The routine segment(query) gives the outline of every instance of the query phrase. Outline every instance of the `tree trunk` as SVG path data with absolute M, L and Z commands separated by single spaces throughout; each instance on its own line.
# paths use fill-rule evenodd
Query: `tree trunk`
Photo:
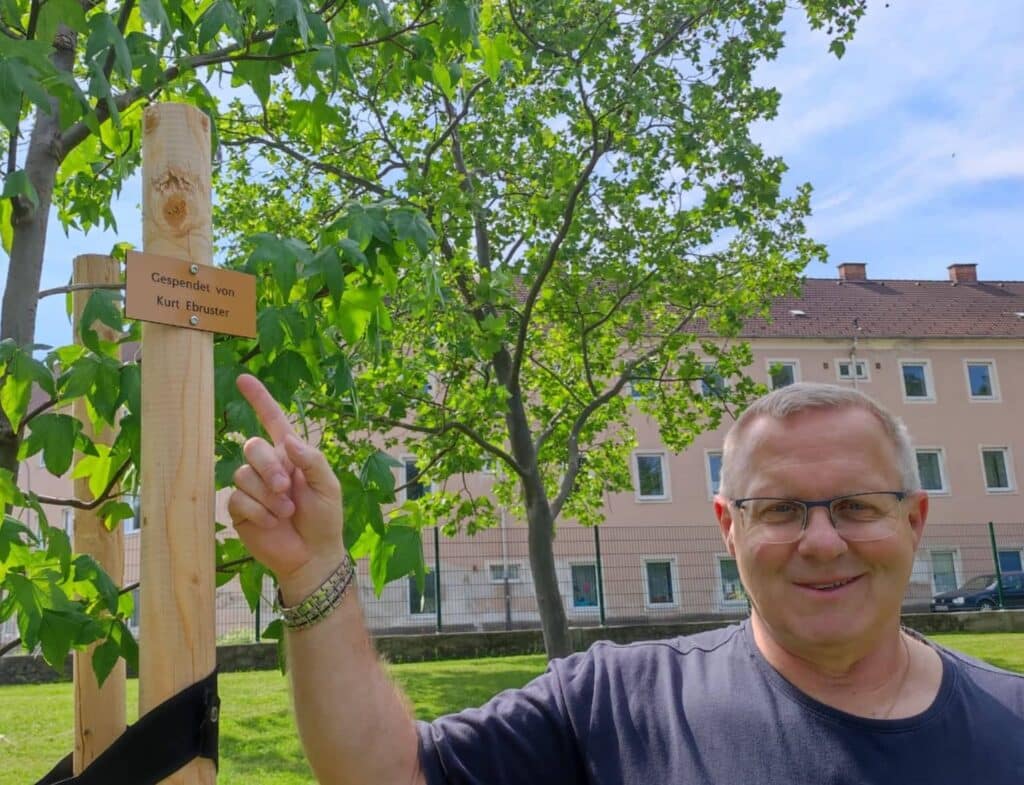
M 38 195 L 38 206 L 33 207 L 27 198 L 15 199 L 12 219 L 13 237 L 7 277 L 0 318 L 0 339 L 10 339 L 27 350 L 34 342 L 35 326 L 48 221 L 57 171 L 66 151 L 61 149 L 58 101 L 51 100 L 49 113 L 36 109 L 24 170 Z M 17 475 L 18 466 L 17 455 L 20 438 L 18 433 L 5 415 L 0 410 L 0 466 Z M 70 72 L 73 64 L 76 41 L 74 32 L 62 26 L 55 37 L 53 61 L 58 69 Z
M 539 470 L 531 432 L 516 379 L 510 385 L 511 359 L 503 348 L 495 355 L 494 364 L 498 378 L 510 391 L 506 420 L 512 454 L 526 475 L 520 478 L 527 516 L 530 563 L 547 657 L 551 659 L 568 656 L 572 651 L 567 619 L 559 588 L 553 552 L 554 519 Z

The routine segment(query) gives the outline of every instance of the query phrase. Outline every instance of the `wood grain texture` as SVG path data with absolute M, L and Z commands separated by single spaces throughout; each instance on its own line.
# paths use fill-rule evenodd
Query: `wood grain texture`
M 120 659 L 101 689 L 91 666 L 93 646 L 84 652 L 74 652 L 73 669 L 75 712 L 73 763 L 76 776 L 124 732 L 126 726 L 125 661 Z M 95 510 L 75 510 L 73 541 L 74 551 L 94 558 L 118 587 L 124 583 L 124 538 L 122 526 L 108 532 Z M 81 255 L 74 259 L 73 280 L 75 284 L 116 284 L 120 277 L 119 265 L 113 258 L 101 255 Z M 83 425 L 83 433 L 97 443 L 111 445 L 114 434 L 109 428 L 95 433 L 87 413 L 86 399 L 80 398 L 73 403 L 73 414 Z M 81 343 L 80 324 L 82 314 L 92 290 L 74 291 L 73 304 L 76 343 Z M 87 477 L 74 482 L 75 497 L 82 501 L 92 501 Z M 120 336 L 108 326 L 97 323 L 94 328 L 102 340 L 117 340 Z
M 144 322 L 142 333 L 141 599 L 140 632 L 140 713 L 147 711 L 208 674 L 215 668 L 214 475 L 213 370 L 212 334 Z M 143 251 L 205 265 L 212 264 L 209 118 L 196 108 L 178 104 L 156 104 L 145 111 L 143 143 Z M 197 759 L 163 782 L 169 785 L 209 785 L 217 777 L 212 761 Z

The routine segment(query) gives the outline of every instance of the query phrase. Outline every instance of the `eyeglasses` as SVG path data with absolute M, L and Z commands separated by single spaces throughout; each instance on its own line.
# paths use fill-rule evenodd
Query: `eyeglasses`
M 798 541 L 806 528 L 810 508 L 826 507 L 831 522 L 839 536 L 848 541 L 864 542 L 884 539 L 896 533 L 898 527 L 900 504 L 909 494 L 904 491 L 882 491 L 847 495 L 816 501 L 768 497 L 750 497 L 731 501 L 742 514 L 748 529 L 762 542 L 783 544 Z

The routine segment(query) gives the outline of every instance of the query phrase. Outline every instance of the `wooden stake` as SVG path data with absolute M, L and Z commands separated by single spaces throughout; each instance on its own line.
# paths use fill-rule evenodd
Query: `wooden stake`
M 93 646 L 84 652 L 75 652 L 73 660 L 75 715 L 73 766 L 76 776 L 124 732 L 126 725 L 125 660 L 119 660 L 101 689 L 92 669 Z M 95 511 L 78 509 L 74 513 L 74 552 L 92 556 L 119 587 L 124 578 L 124 538 L 121 526 L 109 532 Z M 110 284 L 119 282 L 119 265 L 111 257 L 99 255 L 81 255 L 74 259 L 74 284 Z M 96 434 L 87 413 L 85 398 L 78 398 L 73 405 L 73 414 L 83 425 L 83 433 L 97 443 L 110 445 L 114 438 L 110 428 Z M 81 343 L 80 331 L 82 314 L 92 290 L 76 290 L 73 296 L 73 307 L 76 343 Z M 92 501 L 88 478 L 75 480 L 75 496 L 82 501 Z M 94 327 L 102 340 L 115 340 L 119 337 L 115 331 L 98 322 Z
M 145 322 L 142 331 L 141 599 L 140 636 L 140 714 L 147 711 L 208 674 L 215 668 L 214 453 L 212 334 Z M 177 104 L 156 104 L 145 110 L 143 140 L 143 251 L 205 265 L 212 264 L 211 223 L 210 138 L 209 117 L 193 107 Z M 210 760 L 198 759 L 162 782 L 171 785 L 207 785 L 215 781 L 215 768 Z

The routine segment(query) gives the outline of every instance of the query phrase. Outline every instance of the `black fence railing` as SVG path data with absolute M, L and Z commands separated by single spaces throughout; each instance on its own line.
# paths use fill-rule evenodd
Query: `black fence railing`
M 593 529 L 568 524 L 559 528 L 554 544 L 558 588 L 571 626 L 614 625 L 741 617 L 749 610 L 734 558 L 729 555 L 714 524 L 666 526 L 604 525 Z M 449 538 L 431 528 L 423 531 L 424 556 L 429 571 L 422 589 L 412 577 L 390 584 L 376 597 L 365 564 L 361 564 L 358 588 L 368 624 L 376 635 L 445 631 L 508 630 L 539 627 L 525 525 L 515 525 Z M 916 556 L 903 608 L 908 611 L 928 610 L 934 596 L 967 584 L 983 586 L 974 599 L 947 606 L 952 610 L 1024 606 L 1024 587 L 1019 579 L 1024 555 L 1024 523 L 986 523 L 953 524 L 929 522 Z M 217 590 L 217 632 L 219 643 L 255 641 L 274 616 L 270 583 L 266 584 L 258 613 L 252 613 L 235 581 Z M 12 621 L 0 629 L 0 644 L 18 634 Z

